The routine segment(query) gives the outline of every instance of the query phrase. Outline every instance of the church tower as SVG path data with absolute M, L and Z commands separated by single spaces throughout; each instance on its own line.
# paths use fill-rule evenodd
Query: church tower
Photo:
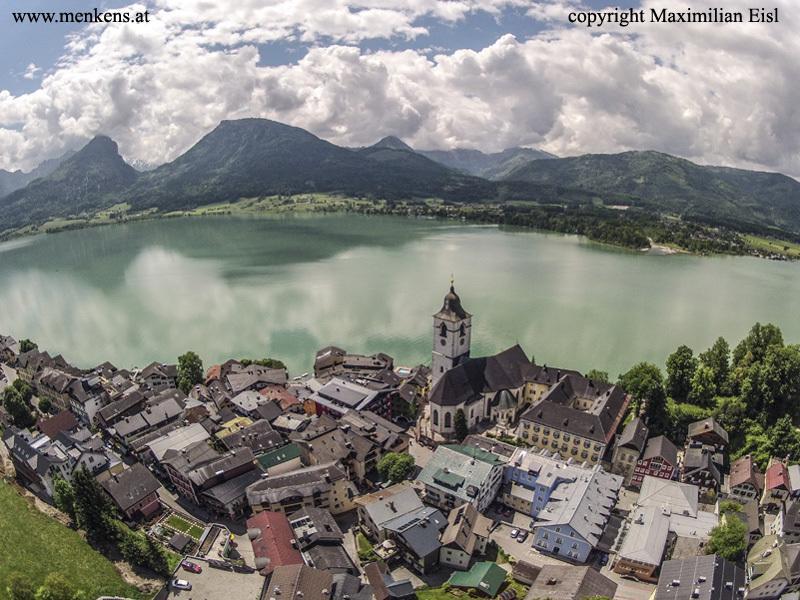
M 461 304 L 460 297 L 455 293 L 452 278 L 449 293 L 445 296 L 442 308 L 433 317 L 432 387 L 433 387 L 446 371 L 469 359 L 471 335 L 471 319 L 472 315 L 465 311 Z

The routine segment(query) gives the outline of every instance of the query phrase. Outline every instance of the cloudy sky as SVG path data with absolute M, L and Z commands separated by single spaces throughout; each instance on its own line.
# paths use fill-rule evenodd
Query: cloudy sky
M 649 24 L 591 29 L 567 23 L 569 10 L 604 7 L 605 2 L 590 0 L 263 0 L 143 0 L 136 4 L 121 0 L 9 0 L 0 16 L 0 168 L 26 170 L 102 132 L 113 137 L 128 160 L 159 164 L 181 154 L 222 119 L 261 116 L 300 126 L 336 143 L 363 146 L 391 133 L 419 148 L 471 147 L 491 151 L 517 145 L 539 147 L 559 155 L 644 149 L 662 150 L 700 162 L 781 171 L 800 178 L 800 7 L 791 0 L 768 0 L 767 8 L 779 7 L 780 24 L 704 25 Z M 98 7 L 151 12 L 150 24 L 119 25 L 15 24 L 10 11 L 87 10 Z M 641 6 L 686 10 L 686 0 L 643 0 Z M 750 0 L 728 0 L 726 8 L 747 10 Z M 695 10 L 721 3 L 693 2 Z

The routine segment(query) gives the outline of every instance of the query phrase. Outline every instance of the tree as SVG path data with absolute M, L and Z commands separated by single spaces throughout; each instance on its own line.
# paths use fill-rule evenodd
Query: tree
M 722 500 L 719 504 L 719 514 L 722 515 L 729 513 L 737 513 L 741 511 L 742 507 L 738 502 L 731 500 Z
M 35 418 L 30 407 L 18 390 L 18 388 L 13 385 L 6 388 L 3 392 L 3 407 L 11 419 L 12 423 L 19 428 L 27 428 L 32 426 L 35 422 Z
M 464 411 L 461 409 L 457 409 L 454 420 L 455 436 L 459 441 L 463 441 L 467 436 L 469 432 Z
M 693 356 L 693 352 L 688 346 L 682 345 L 672 354 L 668 358 L 666 364 L 667 378 L 666 389 L 668 395 L 677 401 L 681 402 L 685 402 L 691 389 L 691 381 L 697 367 L 698 363 L 697 359 Z
M 114 540 L 115 532 L 113 525 L 114 507 L 100 485 L 84 467 L 74 472 L 72 484 L 74 492 L 74 508 L 76 524 L 82 529 L 86 531 L 88 537 L 96 541 Z
M 660 435 L 666 428 L 666 398 L 663 377 L 658 367 L 652 363 L 642 362 L 635 365 L 628 371 L 620 376 L 618 383 L 625 391 L 633 397 L 633 406 L 634 414 L 644 416 L 646 420 L 652 436 Z
M 712 369 L 715 384 L 717 388 L 717 393 L 722 394 L 727 394 L 729 387 L 730 365 L 730 348 L 728 343 L 723 337 L 719 337 L 709 349 L 699 355 L 699 359 L 702 364 Z
M 5 589 L 9 600 L 35 600 L 35 589 L 30 579 L 26 575 L 15 572 L 9 575 Z
M 20 342 L 20 353 L 25 353 L 30 351 L 36 348 L 37 346 L 35 343 L 28 339 L 21 339 Z
M 53 409 L 52 403 L 48 398 L 44 398 L 39 401 L 38 405 L 38 409 L 41 413 L 46 414 L 52 412 L 52 407 Z
M 734 368 L 746 367 L 754 363 L 761 362 L 766 355 L 768 348 L 775 346 L 779 347 L 783 345 L 783 338 L 781 330 L 776 326 L 772 324 L 761 325 L 758 321 L 751 329 L 747 336 L 737 345 L 733 352 L 733 364 Z
M 712 368 L 701 364 L 696 370 L 691 380 L 690 391 L 688 397 L 690 403 L 705 407 L 712 407 L 717 387 L 715 381 L 714 372 Z
M 666 414 L 667 414 L 666 424 L 662 432 L 665 435 L 671 440 L 680 445 L 684 442 L 689 424 L 703 419 L 711 415 L 711 410 L 691 403 L 679 403 L 669 398 L 667 402 Z
M 706 547 L 706 554 L 717 554 L 732 562 L 738 562 L 743 555 L 747 548 L 748 543 L 747 536 L 747 528 L 743 521 L 729 514 L 725 521 L 711 530 L 709 542 Z
M 64 513 L 68 515 L 73 522 L 76 522 L 75 507 L 75 494 L 72 485 L 62 477 L 56 476 L 54 480 L 54 491 L 53 498 L 55 506 Z
M 405 480 L 413 471 L 415 464 L 415 460 L 410 454 L 389 452 L 380 459 L 377 465 L 377 469 L 383 479 L 395 483 Z
M 51 572 L 45 579 L 44 583 L 37 591 L 35 596 L 36 600 L 72 600 L 78 591 L 73 586 L 61 573 L 55 572 Z
M 595 369 L 591 369 L 586 373 L 586 377 L 593 380 L 598 381 L 605 383 L 610 383 L 609 375 L 607 371 L 603 371 Z
M 244 366 L 255 365 L 262 366 L 267 368 L 280 369 L 286 369 L 286 365 L 280 360 L 268 357 L 269 358 L 257 359 L 241 359 L 239 362 Z
M 188 351 L 178 358 L 178 372 L 177 385 L 184 393 L 188 393 L 193 386 L 203 382 L 203 366 L 202 361 L 198 355 L 192 351 Z

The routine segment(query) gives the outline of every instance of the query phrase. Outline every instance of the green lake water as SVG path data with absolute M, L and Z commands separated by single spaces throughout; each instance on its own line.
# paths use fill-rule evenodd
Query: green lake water
M 662 361 L 680 343 L 702 351 L 720 334 L 736 343 L 755 321 L 778 323 L 788 342 L 800 342 L 800 264 L 735 257 L 653 256 L 607 248 L 576 237 L 419 219 L 336 215 L 248 219 L 229 217 L 165 219 L 26 238 L 0 244 L 0 333 L 29 338 L 82 367 L 109 360 L 120 367 L 142 366 L 152 360 L 171 361 L 188 348 L 199 352 L 206 365 L 228 358 L 273 356 L 285 360 L 293 375 L 311 370 L 315 350 L 331 343 L 355 352 L 388 352 L 402 365 L 430 362 L 431 315 L 439 309 L 452 272 L 464 307 L 473 313 L 473 356 L 494 352 L 518 342 L 541 363 L 580 369 L 601 368 L 615 376 L 639 360 Z

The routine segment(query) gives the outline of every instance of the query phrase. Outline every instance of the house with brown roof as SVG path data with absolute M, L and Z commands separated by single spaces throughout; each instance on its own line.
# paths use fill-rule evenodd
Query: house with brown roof
M 615 443 L 611 461 L 612 465 L 611 472 L 623 476 L 625 485 L 629 484 L 634 473 L 637 462 L 643 451 L 647 442 L 649 430 L 641 418 L 637 417 L 626 424 L 621 434 L 617 436 Z
M 473 503 L 466 503 L 450 512 L 447 526 L 443 531 L 440 538 L 441 545 L 439 558 L 440 564 L 460 570 L 467 570 L 472 566 L 473 558 L 485 554 L 490 532 L 491 520 L 478 512 Z
M 712 416 L 707 418 L 693 423 L 688 426 L 687 441 L 699 442 L 702 444 L 708 444 L 714 446 L 727 446 L 729 441 L 728 433 L 722 427 Z
M 670 480 L 675 478 L 679 468 L 677 447 L 665 436 L 661 435 L 648 440 L 641 458 L 637 462 L 630 482 L 632 487 L 640 488 L 645 476 L 657 477 Z
M 783 460 L 772 457 L 765 473 L 765 484 L 760 503 L 761 508 L 769 512 L 777 512 L 789 498 L 791 491 L 791 487 L 787 465 Z
M 158 489 L 162 486 L 146 466 L 140 463 L 135 464 L 118 474 L 113 475 L 101 481 L 101 486 L 111 498 L 118 509 L 129 522 L 142 517 L 148 517 L 160 510 L 161 506 L 158 497 Z
M 37 422 L 37 426 L 38 430 L 52 439 L 55 439 L 59 433 L 71 431 L 77 428 L 79 424 L 73 413 L 68 410 L 63 410 L 53 416 L 40 418 Z
M 526 596 L 526 600 L 538 600 L 544 598 L 551 600 L 584 600 L 594 596 L 605 596 L 611 599 L 616 595 L 617 584 L 594 569 L 587 566 L 574 566 L 563 564 L 565 565 L 544 565 Z
M 278 567 L 304 564 L 303 558 L 296 545 L 292 528 L 286 515 L 282 513 L 270 511 L 261 511 L 246 520 L 247 533 L 251 543 L 255 559 L 255 567 L 264 575 L 268 575 Z
M 734 461 L 731 465 L 729 474 L 725 476 L 724 483 L 719 496 L 738 501 L 744 504 L 752 500 L 759 500 L 764 489 L 765 479 L 751 455 L 745 455 Z

